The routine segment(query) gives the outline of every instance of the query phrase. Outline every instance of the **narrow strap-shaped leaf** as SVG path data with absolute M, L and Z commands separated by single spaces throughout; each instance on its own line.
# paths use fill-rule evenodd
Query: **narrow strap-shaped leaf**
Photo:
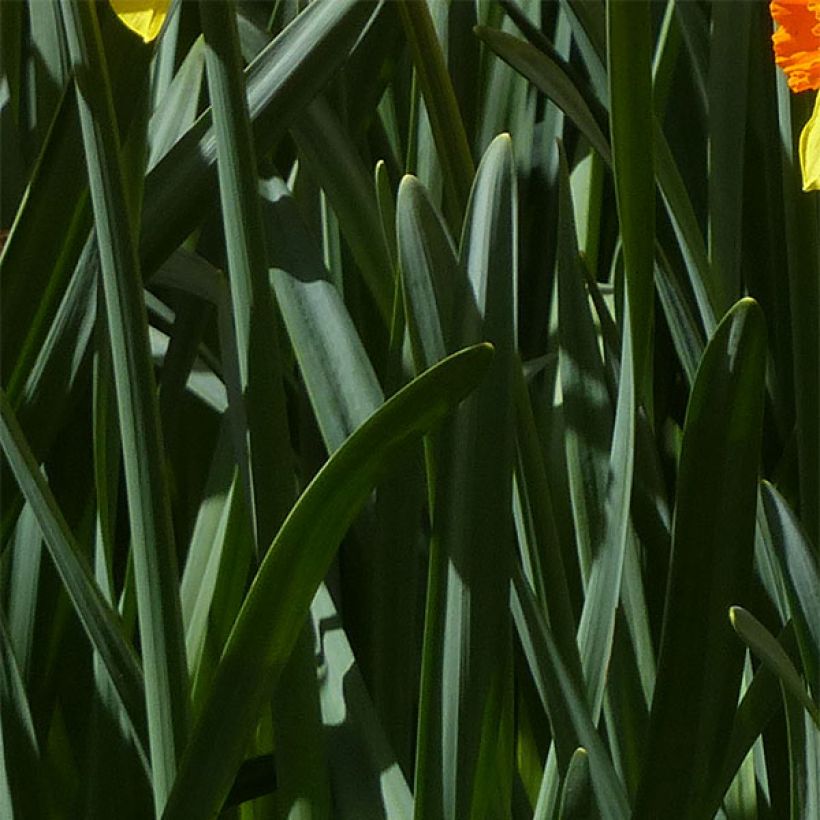
M 730 607 L 729 616 L 733 629 L 743 641 L 779 679 L 785 690 L 801 704 L 820 728 L 820 712 L 807 692 L 803 683 L 791 660 L 773 635 L 750 613 L 741 607 Z
M 803 706 L 791 698 L 786 698 L 784 703 L 787 723 L 790 785 L 790 820 L 802 820 L 820 815 L 820 728 Z
M 172 148 L 175 143 L 193 124 L 196 118 L 197 105 L 201 88 L 204 65 L 204 44 L 202 39 L 198 38 L 191 47 L 151 116 L 149 124 L 149 134 L 150 152 L 148 162 L 149 171 Z M 169 39 L 167 28 L 160 42 L 160 53 L 162 53 Z M 170 20 L 178 22 L 179 11 Z
M 280 178 L 266 180 L 262 186 L 269 246 L 268 253 L 271 281 L 325 446 L 332 454 L 349 434 L 384 402 L 383 392 L 354 323 L 322 260 L 320 249 L 298 212 L 295 199 Z M 402 618 L 402 630 L 411 629 L 413 619 L 405 616 L 413 604 L 414 594 L 407 586 L 390 598 L 385 616 L 378 615 L 385 603 L 385 572 L 405 580 L 415 559 L 412 549 L 401 542 L 413 529 L 402 525 L 402 535 L 394 539 L 390 524 L 382 518 L 375 537 L 355 538 L 345 558 L 369 570 L 360 578 L 346 614 L 364 625 L 360 631 L 359 660 L 370 674 L 371 692 L 383 717 L 397 703 L 405 703 L 404 716 L 389 724 L 394 731 L 408 722 L 412 687 L 381 686 L 382 672 L 396 661 L 400 664 L 410 663 L 412 655 L 403 646 L 392 645 L 389 630 L 394 618 Z M 383 516 L 387 506 L 386 500 L 399 482 L 401 501 L 413 516 L 417 508 L 399 472 L 380 488 L 377 505 L 368 507 L 367 514 Z M 389 645 L 389 651 L 377 649 Z
M 712 275 L 706 247 L 692 202 L 659 121 L 654 119 L 654 158 L 658 187 L 683 254 L 703 327 L 708 335 L 714 332 L 717 322 L 720 300 L 719 293 Z
M 480 28 L 478 34 L 498 55 L 519 71 L 564 110 L 606 160 L 611 163 L 611 152 L 607 138 L 601 132 L 601 123 L 606 110 L 600 101 L 607 99 L 606 88 L 597 88 L 600 98 L 596 97 L 573 77 L 569 66 L 559 61 L 556 55 L 546 54 L 502 33 Z M 707 249 L 699 228 L 695 211 L 664 134 L 654 117 L 651 124 L 656 180 L 683 252 L 703 324 L 710 333 L 716 324 L 715 313 L 719 300 L 716 285 L 712 278 Z M 584 4 L 567 4 L 575 7 L 570 14 L 577 31 L 580 24 L 574 13 Z M 627 95 L 633 94 L 627 81 Z M 640 155 L 642 161 L 646 159 L 645 153 Z
M 373 705 L 332 597 L 325 584 L 321 584 L 311 605 L 311 615 L 314 627 L 320 638 L 320 650 L 324 659 L 324 673 L 319 690 L 324 723 L 328 730 L 328 751 L 333 777 L 335 816 L 381 816 L 398 820 L 411 820 L 413 811 L 413 798 L 403 772 L 394 757 L 385 729 Z M 380 788 L 361 789 L 363 779 L 377 779 Z
M 399 187 L 396 216 L 398 247 L 407 322 L 417 367 L 422 368 L 428 367 L 445 356 L 452 341 L 452 324 L 453 290 L 458 277 L 456 251 L 443 219 L 426 190 L 416 177 L 406 174 Z
M 402 0 L 396 4 L 410 46 L 419 86 L 423 95 L 443 172 L 445 189 L 459 219 L 464 214 L 475 171 L 462 118 L 441 47 L 438 41 L 427 3 Z
M 749 4 L 739 6 L 718 2 L 712 5 L 708 88 L 709 102 L 709 235 L 710 256 L 714 274 L 719 280 L 718 288 L 722 296 L 721 309 L 731 304 L 741 296 L 741 241 L 744 212 L 744 157 L 745 137 L 748 130 L 747 111 L 749 64 L 750 24 L 755 7 Z
M 563 820 L 582 820 L 591 816 L 593 811 L 593 793 L 591 788 L 589 768 L 589 757 L 587 752 L 583 747 L 579 747 L 572 755 L 562 786 L 561 799 L 559 809 L 559 817 Z
M 605 373 L 579 258 L 573 211 L 566 171 L 559 178 L 559 227 L 557 257 L 559 351 L 559 363 L 566 427 L 564 442 L 578 556 L 583 582 L 587 584 L 594 557 L 604 539 L 605 519 L 605 505 L 608 477 L 608 446 L 612 436 L 613 413 Z
M 383 403 L 384 397 L 378 379 L 342 297 L 330 280 L 330 275 L 324 265 L 319 247 L 300 216 L 295 199 L 282 180 L 275 177 L 263 182 L 261 188 L 267 229 L 269 274 L 288 335 L 299 366 L 320 432 L 329 451 L 337 449 L 357 426 Z
M 147 323 L 120 150 L 117 127 L 95 8 L 90 3 L 64 0 L 62 8 L 75 78 L 101 268 L 116 390 L 133 548 L 141 643 L 144 660 L 146 701 L 155 804 L 159 813 L 167 797 L 187 730 L 189 699 L 174 542 L 164 468 L 154 375 L 148 343 Z
M 206 47 L 206 67 L 217 146 L 217 163 L 223 227 L 225 233 L 239 379 L 237 401 L 243 406 L 231 415 L 238 427 L 236 441 L 242 444 L 238 457 L 253 518 L 257 555 L 271 542 L 294 501 L 295 483 L 290 468 L 290 439 L 276 322 L 267 267 L 266 244 L 261 217 L 256 165 L 240 51 L 235 8 L 231 0 L 200 2 L 200 15 Z M 272 691 L 272 731 L 277 749 L 291 748 L 290 754 L 280 756 L 277 768 L 278 797 L 284 812 L 298 801 L 320 816 L 326 815 L 330 789 L 323 764 L 322 736 L 312 635 L 304 627 L 281 674 L 281 684 Z
M 660 302 L 681 364 L 689 385 L 693 384 L 698 365 L 704 346 L 701 330 L 691 310 L 682 288 L 672 272 L 670 264 L 663 250 L 657 248 L 656 285 Z
M 369 175 L 358 152 L 352 148 L 350 135 L 331 104 L 318 94 L 294 119 L 290 129 L 299 151 L 299 182 L 305 179 L 302 164 L 307 170 L 312 184 L 316 183 L 322 192 L 321 209 L 325 243 L 329 242 L 328 234 L 336 231 L 338 221 L 362 273 L 363 278 L 385 321 L 389 320 L 393 286 L 389 274 L 391 267 L 384 243 L 371 241 L 379 220 Z M 249 59 L 256 57 L 271 41 L 271 34 L 241 15 L 238 21 L 243 54 Z M 367 27 L 365 37 L 371 38 L 380 36 L 380 24 L 388 18 L 383 14 L 374 16 L 373 25 Z M 353 53 L 362 50 L 364 36 Z M 355 101 L 351 98 L 346 98 L 347 108 Z M 328 202 L 333 207 L 332 213 L 327 210 Z M 398 21 L 394 19 L 393 26 L 398 30 Z
M 480 26 L 476 28 L 476 35 L 490 47 L 497 55 L 527 78 L 562 110 L 578 127 L 593 147 L 607 163 L 611 163 L 611 152 L 608 139 L 598 122 L 603 110 L 597 99 L 590 99 L 588 91 L 579 88 L 574 77 L 568 71 L 568 64 L 558 61 L 558 57 L 545 55 L 535 47 L 504 32 Z
M 347 55 L 373 11 L 373 4 L 362 0 L 335 0 L 331 2 L 312 3 L 264 49 L 247 69 L 248 108 L 258 153 L 268 149 L 283 132 L 292 116 L 322 88 Z M 203 114 L 148 175 L 146 183 L 140 252 L 145 271 L 153 271 L 201 220 L 212 200 L 215 179 L 216 141 L 209 111 Z
M 393 290 L 390 259 L 383 242 L 378 241 L 380 226 L 379 214 L 371 177 L 355 148 L 352 140 L 327 101 L 319 97 L 308 105 L 295 119 L 291 131 L 307 167 L 324 191 L 338 218 L 340 227 L 361 269 L 365 281 L 385 321 L 389 321 Z
M 380 159 L 375 166 L 373 180 L 376 200 L 385 248 L 387 252 L 394 270 L 398 268 L 396 222 L 396 196 L 393 191 L 387 166 L 384 160 Z
M 598 96 L 606 102 L 608 92 L 606 61 L 606 22 L 605 13 L 601 3 L 588 0 L 560 0 L 562 8 L 566 11 L 572 27 L 573 36 L 576 41 Z
M 246 478 L 245 493 L 250 503 L 258 550 L 271 541 L 292 503 L 293 483 L 289 470 L 282 467 L 289 462 L 290 444 L 282 380 L 282 369 L 277 342 L 277 328 L 267 271 L 266 245 L 262 224 L 258 190 L 256 160 L 251 135 L 234 9 L 229 0 L 200 3 L 200 13 L 206 45 L 205 56 L 215 135 L 222 218 L 225 236 L 241 399 L 243 406 L 238 418 L 244 418 L 248 430 L 238 431 L 245 444 L 238 460 L 241 472 Z
M 20 204 L 0 261 L 0 271 L 4 292 L 0 313 L 4 366 L 14 363 L 14 383 L 5 380 L 11 402 L 19 414 L 21 409 L 19 391 L 32 369 L 32 359 L 38 356 L 91 228 L 91 211 L 74 82 L 58 87 L 63 96 L 45 121 L 39 107 L 45 101 L 38 93 L 32 101 L 38 111 L 38 128 L 46 136 L 29 181 L 29 187 Z M 31 38 L 50 40 L 55 49 L 50 55 L 41 54 L 40 42 L 33 44 L 32 66 L 38 85 L 49 85 L 68 76 L 68 62 L 60 3 L 39 3 L 30 8 Z M 107 56 L 108 67 L 119 92 L 127 91 L 127 105 L 115 98 L 121 134 L 127 132 L 134 113 L 134 87 L 147 64 L 149 50 L 136 43 L 127 43 Z M 63 181 L 62 195 L 55 198 L 48 182 L 57 176 Z M 32 431 L 21 414 L 21 422 L 32 440 Z M 33 291 L 41 297 L 33 301 L 29 298 Z M 88 299 L 87 290 L 81 296 Z
M 636 393 L 652 424 L 653 415 L 654 285 L 655 180 L 653 161 L 653 123 L 651 75 L 651 21 L 649 0 L 610 0 L 607 4 L 608 58 L 611 136 L 617 208 L 623 245 L 624 267 L 633 342 Z
M 488 338 L 497 348 L 496 358 L 486 380 L 446 427 L 438 453 L 432 536 L 448 560 L 441 682 L 442 733 L 438 740 L 444 765 L 440 808 L 417 803 L 416 816 L 439 815 L 450 818 L 490 812 L 496 788 L 504 795 L 509 787 L 498 774 L 497 756 L 504 745 L 503 695 L 511 649 L 509 613 L 504 604 L 513 555 L 514 529 L 511 502 L 514 449 L 513 367 L 516 330 L 517 236 L 517 194 L 511 138 L 503 133 L 488 146 L 477 173 L 463 230 L 459 258 L 461 279 L 456 290 L 456 303 L 463 307 L 454 330 L 457 345 Z
M 123 636 L 119 617 L 105 600 L 95 582 L 90 568 L 71 532 L 24 438 L 4 392 L 0 390 L 0 444 L 15 477 L 38 522 L 50 555 L 72 603 L 78 618 L 107 669 L 138 739 L 145 744 L 145 709 L 141 668 L 136 655 Z
M 516 428 L 518 461 L 516 471 L 516 486 L 522 506 L 528 506 L 534 542 L 528 560 L 533 577 L 529 579 L 536 591 L 536 596 L 546 615 L 551 631 L 568 667 L 578 680 L 582 679 L 581 666 L 576 637 L 577 626 L 571 604 L 560 540 L 555 519 L 551 490 L 538 436 L 532 404 L 522 368 L 516 374 Z
M 592 719 L 583 688 L 568 668 L 540 614 L 532 592 L 517 568 L 513 574 L 510 605 L 519 639 L 544 707 L 549 715 L 555 741 L 560 747 L 558 754 L 566 771 L 575 749 L 581 746 L 587 750 L 590 779 L 601 817 L 605 820 L 625 820 L 630 814 L 625 790 L 617 775 L 601 738 Z
M 196 820 L 213 816 L 220 809 L 252 735 L 262 707 L 283 668 L 306 617 L 309 605 L 335 554 L 341 538 L 370 495 L 375 484 L 389 473 L 395 462 L 475 386 L 487 370 L 492 350 L 486 343 L 455 354 L 408 385 L 387 402 L 337 450 L 300 497 L 266 555 L 233 628 L 186 753 L 163 820 Z
M 400 271 L 406 321 L 417 370 L 422 370 L 445 357 L 451 341 L 451 314 L 453 289 L 458 277 L 458 263 L 455 249 L 442 216 L 433 203 L 428 192 L 415 176 L 406 175 L 400 183 L 396 211 L 396 228 Z M 427 806 L 440 806 L 443 771 L 440 738 L 442 727 L 440 678 L 443 659 L 443 624 L 446 595 L 446 556 L 440 543 L 432 538 L 429 551 L 424 619 L 415 762 L 415 816 L 423 816 Z M 427 449 L 427 482 L 431 508 L 435 507 L 436 479 L 435 439 L 430 439 Z
M 743 649 L 731 631 L 726 614 L 732 603 L 743 599 L 752 574 L 758 462 L 762 426 L 765 350 L 765 324 L 758 304 L 748 299 L 739 302 L 724 318 L 703 354 L 687 410 L 680 463 L 673 531 L 673 547 L 660 654 L 643 770 L 633 815 L 635 819 L 660 817 L 673 804 L 679 818 L 700 818 L 709 776 L 722 765 L 737 703 L 743 663 Z
M 161 100 L 166 94 L 173 81 L 176 68 L 178 67 L 177 54 L 182 44 L 180 34 L 183 4 L 170 4 L 165 16 L 161 20 L 161 36 L 156 47 L 153 61 L 151 80 L 151 110 L 155 112 Z M 185 123 L 186 129 L 191 123 Z
M 635 385 L 633 375 L 631 317 L 625 314 L 616 416 L 607 466 L 605 454 L 609 441 L 605 438 L 592 443 L 587 437 L 589 428 L 579 427 L 572 433 L 577 439 L 577 448 L 568 449 L 568 459 L 576 452 L 576 487 L 573 499 L 596 513 L 586 534 L 588 539 L 585 571 L 586 593 L 578 634 L 579 649 L 593 717 L 597 719 L 602 704 L 606 671 L 608 666 L 625 554 L 634 462 L 635 418 Z M 568 174 L 563 148 L 561 152 L 560 181 L 561 218 L 569 235 L 560 240 L 567 247 L 561 252 L 559 272 L 559 296 L 566 304 L 558 303 L 562 324 L 561 366 L 567 370 L 566 382 L 574 391 L 565 393 L 568 398 L 578 391 L 578 411 L 590 414 L 598 431 L 605 435 L 610 424 L 607 390 L 602 383 L 604 375 L 575 244 Z M 599 499 L 590 498 L 590 484 L 602 495 Z M 573 405 L 568 403 L 567 411 L 570 424 L 579 424 L 570 413 Z M 593 400 L 595 391 L 605 397 L 603 402 Z M 589 485 L 585 479 L 585 472 L 593 479 Z M 579 359 L 574 359 L 573 350 L 579 350 Z
M 235 496 L 238 492 L 238 477 L 231 447 L 227 416 L 221 425 L 201 503 L 195 519 L 186 562 L 180 586 L 181 608 L 186 634 L 186 647 L 189 666 L 194 674 L 206 637 L 208 618 L 223 552 L 229 519 Z
M 89 342 L 93 334 L 96 314 L 98 259 L 95 243 L 90 236 L 50 326 L 44 329 L 45 336 L 41 339 L 38 331 L 33 331 L 26 343 L 26 351 L 18 360 L 13 384 L 9 385 L 8 398 L 34 454 L 47 452 L 64 421 L 67 410 L 83 386 L 91 358 Z M 5 472 L 0 477 L 6 492 L 2 512 L 2 526 L 5 533 L 17 514 L 17 506 L 14 502 L 12 481 L 5 482 Z M 0 464 L 0 470 L 6 471 L 6 464 Z
M 770 483 L 764 481 L 760 490 L 764 509 L 789 599 L 792 617 L 807 680 L 816 697 L 820 696 L 820 578 L 817 565 L 807 539 L 797 518 L 780 493 Z
M 406 651 L 417 641 L 421 619 L 416 617 L 419 589 L 424 577 L 417 553 L 419 516 L 424 514 L 424 503 L 427 490 L 421 446 L 417 458 L 396 473 L 379 488 L 375 508 L 374 538 L 366 556 L 372 568 L 369 586 L 370 610 L 373 614 L 369 642 L 371 648 L 367 660 L 371 693 L 397 757 L 405 771 L 412 771 L 417 719 L 417 703 L 419 686 L 418 653 Z M 385 248 L 392 266 L 394 296 L 385 382 L 386 392 L 390 395 L 410 378 L 414 372 L 401 277 L 399 273 L 396 227 L 396 201 L 385 163 L 380 160 L 375 167 L 374 184 Z M 411 681 L 410 685 L 397 685 L 397 681 Z
M 373 10 L 373 4 L 362 0 L 339 0 L 311 4 L 248 68 L 250 114 L 260 146 L 268 147 L 293 113 L 323 85 L 349 51 Z M 215 180 L 216 145 L 209 112 L 181 138 L 160 165 L 152 170 L 147 179 L 141 251 L 146 273 L 156 268 L 196 225 L 211 203 Z M 55 420 L 61 419 L 51 398 L 57 384 L 64 390 L 63 373 L 74 372 L 87 346 L 89 324 L 76 328 L 87 312 L 88 294 L 95 290 L 75 275 L 76 287 L 59 308 L 60 321 L 40 323 L 39 319 L 29 327 L 23 319 L 19 326 L 27 328 L 26 357 L 13 357 L 11 349 L 4 346 L 4 363 L 15 361 L 15 389 L 8 394 L 36 452 L 41 452 L 40 442 L 51 443 Z M 19 267 L 22 293 L 30 293 L 29 266 L 35 271 L 56 271 L 55 260 L 68 263 L 66 279 L 79 249 L 66 257 L 60 253 L 69 229 L 73 243 L 76 230 L 81 244 L 89 223 L 87 205 L 83 223 L 71 222 L 73 210 L 56 223 L 50 216 L 56 204 L 64 211 L 67 203 L 56 203 L 45 187 L 38 200 L 41 204 L 25 229 L 22 221 L 5 244 L 2 271 L 4 277 Z M 49 287 L 35 307 L 49 320 L 58 306 Z M 63 119 L 70 124 L 75 96 L 72 87 L 61 110 Z M 68 191 L 79 196 L 84 188 L 67 182 L 77 172 L 61 167 Z M 63 148 L 70 161 L 76 160 L 78 135 L 74 134 Z M 21 410 L 19 393 L 26 388 L 26 403 L 34 406 L 36 421 Z M 11 300 L 3 298 L 3 334 L 17 326 L 17 322 L 6 321 L 6 309 L 12 307 Z M 7 503 L 4 507 L 4 528 L 15 505 Z M 62 236 L 62 243 L 44 243 L 43 237 Z M 88 263 L 80 263 L 83 277 L 90 271 Z M 41 262 L 36 264 L 31 253 L 44 254 Z M 53 360 L 54 352 L 64 357 L 66 362 Z M 29 196 L 27 210 L 32 210 Z
M 85 816 L 104 816 L 115 810 L 125 820 L 151 815 L 153 809 L 150 763 L 140 743 L 135 744 L 123 708 L 102 658 L 95 651 L 93 659 L 94 692 L 88 719 L 90 741 L 88 775 L 83 780 Z M 93 564 L 95 579 L 104 598 L 111 606 L 117 606 L 114 561 L 117 554 L 116 530 L 118 506 L 122 481 L 120 442 L 118 427 L 115 388 L 111 370 L 111 353 L 106 333 L 95 335 L 96 346 L 93 369 L 93 414 L 94 486 L 96 498 L 96 517 Z M 98 326 L 105 327 L 104 306 L 101 300 L 98 305 Z
M 757 671 L 738 705 L 730 738 L 728 742 L 723 766 L 713 774 L 708 799 L 703 803 L 705 816 L 713 816 L 736 774 L 755 742 L 783 706 L 782 691 L 776 675 L 765 666 L 761 666 Z M 791 621 L 778 635 L 778 641 L 789 656 L 794 657 L 797 653 L 796 641 Z
M 674 9 L 677 25 L 680 29 L 686 48 L 689 66 L 692 77 L 691 81 L 695 89 L 699 109 L 704 115 L 708 106 L 707 93 L 709 54 L 709 21 L 706 10 L 702 7 L 686 3 L 682 4 L 674 3 Z
M 46 335 L 63 293 L 68 285 L 74 264 L 82 249 L 90 224 L 80 135 L 76 120 L 76 96 L 72 85 L 63 93 L 39 156 L 29 179 L 27 195 L 20 206 L 0 256 L 0 282 L 3 288 L 3 298 L 0 307 L 0 338 L 3 350 L 3 381 L 13 405 L 19 410 L 20 393 Z M 55 198 L 48 183 L 56 173 L 65 181 L 67 190 L 64 196 Z M 42 297 L 34 301 L 29 297 L 32 292 L 40 293 Z
M 44 789 L 42 779 L 43 768 L 39 746 L 24 683 L 7 628 L 4 614 L 0 611 L 0 813 L 10 818 L 41 816 L 45 811 Z
M 43 550 L 41 529 L 30 505 L 24 505 L 17 519 L 13 540 L 7 547 L 10 565 L 7 582 L 8 598 L 6 605 L 8 634 L 22 675 L 26 680 L 31 672 L 35 645 L 38 592 L 42 576 L 41 571 Z
M 631 320 L 625 310 L 621 369 L 616 414 L 610 453 L 606 500 L 604 537 L 598 548 L 591 567 L 578 633 L 578 639 L 586 685 L 593 716 L 597 719 L 602 704 L 608 668 L 611 654 L 616 612 L 621 596 L 621 584 L 627 545 L 634 466 L 635 420 L 635 393 L 631 357 Z

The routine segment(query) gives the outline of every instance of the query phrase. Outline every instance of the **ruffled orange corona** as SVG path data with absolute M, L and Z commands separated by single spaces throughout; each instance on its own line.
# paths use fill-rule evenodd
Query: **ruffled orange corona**
M 776 63 L 786 74 L 789 87 L 794 93 L 820 89 L 820 0 L 773 0 L 770 4 L 771 14 L 778 27 L 772 37 Z M 802 131 L 799 146 L 799 156 L 803 179 L 803 190 L 820 190 L 820 95 L 819 93 L 813 115 Z
M 820 0 L 773 0 L 770 5 L 771 15 L 779 26 L 772 37 L 777 65 L 783 69 L 787 76 L 789 87 L 795 92 L 820 89 Z
M 112 8 L 121 21 L 129 28 L 136 33 L 147 43 L 156 38 L 159 33 L 166 18 L 172 0 L 109 0 Z

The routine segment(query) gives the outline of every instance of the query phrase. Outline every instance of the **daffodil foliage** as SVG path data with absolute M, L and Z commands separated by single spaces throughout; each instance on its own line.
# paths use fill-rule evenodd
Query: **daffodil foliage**
M 530 820 L 820 819 L 820 101 L 820 0 L 327 0 L 0 0 L 0 819 L 233 820 Z

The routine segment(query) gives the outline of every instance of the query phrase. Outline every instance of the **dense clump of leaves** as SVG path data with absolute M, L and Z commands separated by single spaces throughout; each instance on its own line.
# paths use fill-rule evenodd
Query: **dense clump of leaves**
M 0 817 L 244 818 L 648 818 L 796 818 L 820 816 L 820 578 L 820 220 L 817 194 L 801 191 L 799 130 L 810 120 L 811 100 L 791 94 L 771 55 L 772 20 L 761 3 L 539 2 L 187 1 L 142 3 L 33 0 L 1 4 L 0 148 L 2 524 L 0 528 Z

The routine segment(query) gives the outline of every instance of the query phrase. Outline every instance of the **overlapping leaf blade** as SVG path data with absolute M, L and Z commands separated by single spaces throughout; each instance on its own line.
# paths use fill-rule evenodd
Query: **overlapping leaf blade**
M 311 600 L 328 568 L 343 535 L 379 479 L 387 473 L 399 456 L 469 392 L 484 374 L 492 353 L 486 344 L 456 354 L 403 389 L 370 418 L 330 459 L 295 505 L 267 553 L 230 636 L 183 761 L 163 818 L 206 818 L 219 810 L 239 765 L 266 696 L 280 674 L 306 617 Z
M 683 818 L 700 816 L 703 791 L 712 771 L 721 766 L 737 702 L 743 659 L 742 651 L 730 629 L 727 616 L 729 606 L 745 599 L 752 570 L 758 460 L 762 421 L 765 333 L 762 314 L 756 303 L 747 299 L 736 304 L 723 320 L 704 352 L 687 409 L 673 528 L 673 550 L 658 671 L 641 782 L 633 817 L 653 817 L 672 804 Z

